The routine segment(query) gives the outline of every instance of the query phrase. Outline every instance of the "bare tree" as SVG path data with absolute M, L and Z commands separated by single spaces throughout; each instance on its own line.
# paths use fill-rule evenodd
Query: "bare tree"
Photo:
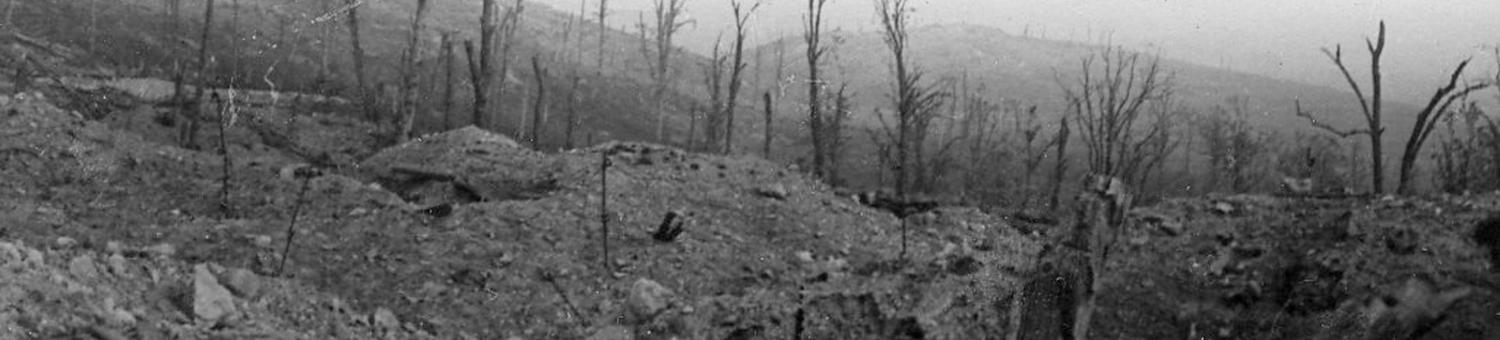
M 455 95 L 455 90 L 456 57 L 454 52 L 453 37 L 454 33 L 446 31 L 442 33 L 440 45 L 442 56 L 443 68 L 445 74 L 443 84 L 443 102 L 442 106 L 443 124 L 443 129 L 453 129 L 452 120 Z
M 724 109 L 726 105 L 723 100 L 724 84 L 723 80 L 728 56 L 722 55 L 720 49 L 721 45 L 717 39 L 709 59 L 704 67 L 704 79 L 709 99 L 708 107 L 704 114 L 704 122 L 703 133 L 707 150 L 715 150 L 720 148 L 723 133 Z
M 412 132 L 418 107 L 418 61 L 420 57 L 420 50 L 421 32 L 423 28 L 423 21 L 427 8 L 428 0 L 417 0 L 417 7 L 412 19 L 406 51 L 403 55 L 403 75 L 402 88 L 403 96 L 401 125 L 396 137 L 397 140 L 403 142 L 409 139 Z
M 827 148 L 820 133 L 824 130 L 822 126 L 824 119 L 821 112 L 822 106 L 820 102 L 822 98 L 821 91 L 823 85 L 819 77 L 820 63 L 823 56 L 828 52 L 828 48 L 821 44 L 822 35 L 824 7 L 829 0 L 808 0 L 808 10 L 804 17 L 804 31 L 803 38 L 806 45 L 806 55 L 809 73 L 808 88 L 809 129 L 811 136 L 813 151 L 812 173 L 817 177 L 825 176 Z M 781 65 L 778 65 L 778 77 L 780 76 Z
M 580 86 L 582 82 L 582 78 L 578 76 L 575 70 L 571 83 L 567 101 L 568 104 L 564 135 L 564 149 L 572 149 L 575 147 L 574 140 L 575 131 L 580 122 L 577 115 L 579 100 L 578 95 Z
M 497 22 L 495 17 L 498 11 L 496 0 L 484 0 L 480 20 L 480 42 L 477 52 L 472 41 L 466 41 L 465 46 L 469 62 L 474 94 L 474 102 L 472 112 L 472 122 L 474 126 L 481 128 L 489 128 L 487 117 L 491 81 L 494 79 L 493 68 L 493 57 L 495 38 L 498 29 Z
M 832 185 L 841 185 L 843 181 L 839 165 L 841 160 L 846 152 L 848 137 L 845 132 L 850 118 L 854 109 L 852 101 L 853 94 L 848 91 L 848 83 L 846 82 L 839 87 L 838 91 L 833 94 L 832 110 L 822 115 L 824 120 L 820 125 L 821 131 L 817 133 L 822 136 L 824 150 L 823 180 Z
M 536 96 L 533 105 L 531 124 L 531 131 L 528 136 L 532 149 L 536 150 L 540 150 L 539 144 L 541 139 L 540 135 L 544 117 L 547 109 L 546 104 L 546 89 L 547 69 L 541 66 L 540 57 L 534 54 L 531 59 L 537 88 Z
M 1225 185 L 1219 179 L 1229 179 L 1228 191 L 1237 193 L 1247 191 L 1254 175 L 1258 173 L 1251 165 L 1268 147 L 1268 138 L 1254 131 L 1248 120 L 1248 102 L 1245 98 L 1233 97 L 1226 100 L 1228 107 L 1221 105 L 1217 106 L 1210 112 L 1192 121 L 1204 143 L 1209 162 L 1211 183 L 1211 188 L 1222 189 Z
M 499 103 L 503 102 L 506 88 L 509 77 L 513 51 L 517 46 L 516 35 L 521 25 L 521 16 L 525 8 L 523 0 L 517 0 L 514 4 L 505 10 L 500 22 L 499 31 L 501 41 L 499 45 L 500 50 L 498 74 L 492 75 L 500 78 L 495 87 L 494 102 Z M 516 134 L 519 135 L 525 122 L 525 110 L 516 110 L 517 114 Z
M 365 67 L 366 63 L 366 56 L 362 46 L 360 35 L 359 13 L 357 4 L 361 3 L 361 0 L 346 0 L 346 6 L 350 6 L 347 12 L 348 16 L 347 22 L 350 38 L 352 59 L 356 81 L 356 93 L 363 107 L 366 119 L 372 122 L 376 122 L 378 118 L 369 93 L 369 84 Z
M 208 85 L 208 72 L 210 65 L 210 61 L 208 53 L 213 23 L 215 0 L 208 0 L 205 9 L 198 55 L 198 69 L 195 76 L 198 81 L 198 86 L 192 101 L 197 104 L 204 99 Z M 200 113 L 190 114 L 184 125 L 187 129 L 184 143 L 188 148 L 197 149 L 196 136 L 202 114 Z
M 1049 210 L 1055 211 L 1061 206 L 1061 185 L 1067 170 L 1067 164 L 1066 151 L 1071 132 L 1069 116 L 1065 115 L 1059 119 L 1059 130 L 1054 138 L 1056 147 L 1055 160 L 1055 165 L 1052 175 L 1052 185 L 1049 202 Z
M 608 0 L 599 0 L 599 4 L 597 12 L 598 29 L 597 50 L 598 54 L 597 63 L 596 76 L 601 76 L 604 69 L 604 65 L 606 52 L 606 41 L 608 30 L 606 25 L 607 11 L 607 6 Z
M 1098 52 L 1083 58 L 1081 62 L 1081 75 L 1073 85 L 1063 84 L 1064 96 L 1070 104 L 1071 114 L 1082 129 L 1081 133 L 1089 156 L 1089 168 L 1091 173 L 1128 180 L 1139 178 L 1138 168 L 1146 155 L 1142 149 L 1169 131 L 1160 124 L 1138 125 L 1147 103 L 1165 99 L 1170 94 L 1170 76 L 1160 68 L 1159 57 L 1146 57 L 1139 53 L 1129 52 L 1120 47 L 1105 47 Z
M 890 127 L 881 116 L 887 140 L 891 142 L 894 154 L 895 190 L 897 195 L 904 200 L 912 180 L 911 175 L 916 167 L 914 159 L 920 158 L 920 148 L 924 143 L 930 123 L 937 115 L 944 96 L 934 85 L 922 85 L 923 72 L 911 65 L 906 53 L 910 43 L 908 29 L 910 8 L 908 0 L 875 0 L 882 27 L 882 37 L 893 57 L 892 65 L 895 75 L 895 127 Z
M 721 152 L 726 155 L 732 153 L 733 144 L 734 117 L 739 93 L 743 82 L 742 77 L 743 72 L 747 66 L 744 61 L 744 46 L 746 38 L 746 26 L 751 14 L 759 7 L 758 3 L 752 6 L 747 10 L 743 10 L 740 0 L 731 0 L 731 7 L 735 20 L 735 36 L 733 62 L 731 66 L 727 97 L 724 108 L 725 122 L 723 148 Z
M 1437 89 L 1426 105 L 1417 115 L 1417 120 L 1405 146 L 1399 167 L 1399 178 L 1397 192 L 1401 194 L 1413 194 L 1412 189 L 1413 168 L 1423 146 L 1440 121 L 1444 120 L 1450 113 L 1449 107 L 1455 102 L 1467 97 L 1470 93 L 1493 85 L 1486 82 L 1458 87 L 1458 81 L 1470 60 L 1467 59 L 1459 63 L 1451 75 L 1447 84 Z
M 763 101 L 764 114 L 763 116 L 764 120 L 763 124 L 764 130 L 764 141 L 762 149 L 762 157 L 769 160 L 771 155 L 771 150 L 774 108 L 772 95 L 770 91 L 764 92 L 762 97 Z
M 647 57 L 654 60 L 650 73 L 654 86 L 652 93 L 653 110 L 657 115 L 656 140 L 665 141 L 665 128 L 666 124 L 665 99 L 671 77 L 671 57 L 674 51 L 673 40 L 677 32 L 688 23 L 680 19 L 686 0 L 655 0 L 653 8 L 655 22 L 652 31 L 653 35 L 650 41 L 654 43 Z M 641 24 L 642 31 L 645 32 L 645 25 Z
M 1386 33 L 1385 25 L 1382 20 L 1379 25 L 1379 32 L 1375 41 L 1366 39 L 1366 45 L 1371 57 L 1371 82 L 1372 92 L 1370 97 L 1366 97 L 1358 83 L 1353 77 L 1343 62 L 1341 46 L 1336 45 L 1334 50 L 1322 50 L 1339 69 L 1362 107 L 1361 112 L 1367 128 L 1343 130 L 1318 120 L 1311 113 L 1300 110 L 1300 102 L 1296 114 L 1307 119 L 1311 125 L 1344 138 L 1357 135 L 1367 135 L 1370 140 L 1370 156 L 1372 176 L 1372 193 L 1379 194 L 1384 193 L 1384 168 L 1381 137 L 1384 131 L 1381 120 L 1382 88 L 1380 61 L 1384 50 Z

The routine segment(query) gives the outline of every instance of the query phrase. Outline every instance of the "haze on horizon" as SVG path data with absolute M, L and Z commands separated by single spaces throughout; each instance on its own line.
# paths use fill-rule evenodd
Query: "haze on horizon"
M 917 0 L 914 21 L 917 26 L 964 23 L 999 28 L 1013 35 L 1025 34 L 1046 39 L 1096 43 L 1112 42 L 1141 50 L 1160 51 L 1169 58 L 1239 71 L 1343 89 L 1347 87 L 1340 73 L 1320 50 L 1342 43 L 1349 67 L 1361 81 L 1367 80 L 1369 67 L 1363 39 L 1375 36 L 1380 19 L 1387 23 L 1387 46 L 1382 65 L 1389 100 L 1423 102 L 1463 58 L 1474 57 L 1467 76 L 1494 75 L 1496 64 L 1493 49 L 1500 41 L 1500 0 L 1457 0 L 1438 2 L 1422 0 L 1382 0 L 1313 1 L 1299 0 L 1051 0 L 1029 1 L 1007 0 Z M 680 32 L 677 44 L 697 52 L 707 52 L 721 32 L 732 31 L 729 0 L 688 0 L 687 11 L 696 22 Z M 760 0 L 761 5 L 751 23 L 754 46 L 784 36 L 795 37 L 802 31 L 801 19 L 807 4 L 802 0 Z M 830 26 L 857 32 L 874 31 L 876 24 L 872 0 L 830 0 L 828 10 Z M 619 28 L 634 26 L 638 14 L 650 8 L 652 0 L 610 0 L 610 25 Z M 593 13 L 599 0 L 538 0 L 561 11 L 576 12 L 583 1 Z

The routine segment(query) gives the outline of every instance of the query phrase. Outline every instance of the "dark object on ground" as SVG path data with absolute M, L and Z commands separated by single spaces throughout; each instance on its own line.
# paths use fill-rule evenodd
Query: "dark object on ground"
M 1387 234 L 1384 241 L 1386 248 L 1394 254 L 1405 255 L 1409 255 L 1414 253 L 1418 247 L 1420 236 L 1415 232 L 1409 229 L 1398 229 Z
M 453 204 L 445 203 L 434 206 L 422 209 L 422 213 L 433 217 L 440 218 L 446 217 L 452 214 L 453 210 Z
M 1046 216 L 1035 215 L 1024 212 L 1015 212 L 1009 216 L 1019 221 L 1032 224 L 1053 225 L 1057 225 L 1059 222 L 1054 218 Z
M 879 192 L 864 192 L 856 196 L 856 200 L 861 204 L 890 212 L 900 219 L 932 210 L 940 206 L 940 203 L 934 199 L 922 197 L 909 197 L 903 198 Z
M 469 268 L 464 268 L 450 275 L 449 278 L 454 284 L 479 288 L 486 288 L 489 277 L 487 273 Z
M 671 211 L 666 214 L 664 219 L 652 235 L 653 239 L 662 242 L 671 242 L 684 232 L 684 226 L 687 216 L 686 214 L 678 211 Z
M 1479 245 L 1489 250 L 1491 266 L 1491 272 L 1500 272 L 1500 216 L 1492 216 L 1476 224 L 1473 234 L 1474 241 Z

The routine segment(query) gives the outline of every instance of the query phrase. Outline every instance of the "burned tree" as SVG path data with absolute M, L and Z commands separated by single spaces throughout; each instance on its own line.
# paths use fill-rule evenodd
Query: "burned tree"
M 735 23 L 735 35 L 733 61 L 731 65 L 727 97 L 724 108 L 725 121 L 723 146 L 721 153 L 726 155 L 732 153 L 733 144 L 734 117 L 738 96 L 742 83 L 742 74 L 747 65 L 744 61 L 744 46 L 746 38 L 746 25 L 752 13 L 758 8 L 759 4 L 753 5 L 747 10 L 742 10 L 742 5 L 740 1 L 736 0 L 731 2 Z
M 1107 47 L 1082 59 L 1080 76 L 1073 85 L 1062 85 L 1074 121 L 1079 124 L 1088 155 L 1089 173 L 1129 180 L 1138 178 L 1144 160 L 1150 156 L 1147 147 L 1160 142 L 1168 132 L 1166 124 L 1145 124 L 1141 119 L 1147 112 L 1146 103 L 1165 99 L 1170 93 L 1171 78 L 1160 66 L 1159 58 L 1126 51 L 1121 47 Z
M 924 72 L 912 66 L 907 54 L 910 42 L 908 31 L 910 9 L 908 0 L 877 0 L 876 4 L 882 29 L 882 39 L 892 54 L 892 66 L 895 77 L 895 126 L 891 126 L 878 114 L 883 127 L 886 143 L 894 154 L 891 158 L 895 177 L 895 190 L 897 195 L 904 198 L 911 188 L 913 170 L 917 164 L 913 160 L 920 158 L 921 148 L 925 141 L 930 123 L 938 115 L 944 96 L 933 84 L 923 84 Z
M 356 94 L 360 100 L 366 119 L 372 122 L 377 121 L 376 110 L 368 93 L 369 89 L 369 83 L 365 69 L 366 61 L 366 56 L 363 49 L 360 31 L 358 5 L 363 2 L 360 0 L 346 0 L 348 17 L 346 22 L 349 30 L 353 68 L 356 82 Z
M 655 136 L 658 141 L 665 141 L 665 130 L 666 122 L 665 101 L 671 77 L 671 57 L 674 51 L 673 40 L 677 32 L 688 23 L 680 20 L 686 0 L 655 0 L 653 8 L 654 18 L 654 26 L 650 27 L 651 36 L 649 40 L 650 48 L 643 49 L 644 56 L 653 61 L 649 73 L 654 86 L 651 92 L 653 110 L 657 117 L 657 123 Z M 647 33 L 648 26 L 643 21 L 637 25 L 643 36 Z
M 1379 194 L 1384 192 L 1384 168 L 1381 137 L 1384 131 L 1381 118 L 1382 88 L 1380 62 L 1385 46 L 1385 25 L 1382 20 L 1379 25 L 1379 31 L 1375 42 L 1366 38 L 1366 47 L 1371 56 L 1371 94 L 1368 98 L 1343 62 L 1341 46 L 1336 45 L 1334 50 L 1323 49 L 1324 54 L 1336 65 L 1353 92 L 1360 105 L 1362 114 L 1366 127 L 1362 129 L 1340 129 L 1316 119 L 1311 113 L 1301 110 L 1299 102 L 1297 106 L 1296 115 L 1307 119 L 1312 126 L 1345 138 L 1357 135 L 1367 135 L 1370 141 L 1370 156 L 1372 176 L 1372 193 Z
M 1451 113 L 1449 107 L 1456 101 L 1460 101 L 1472 92 L 1486 88 L 1492 84 L 1485 82 L 1458 87 L 1458 81 L 1470 60 L 1467 59 L 1459 63 L 1451 75 L 1446 85 L 1437 89 L 1426 105 L 1417 115 L 1417 120 L 1408 140 L 1405 145 L 1399 167 L 1399 178 L 1397 192 L 1403 194 L 1413 194 L 1412 186 L 1413 168 L 1423 146 L 1440 121 L 1445 120 Z
M 536 96 L 533 105 L 531 124 L 531 129 L 528 136 L 532 149 L 536 150 L 540 150 L 541 131 L 542 121 L 545 117 L 547 108 L 546 103 L 546 91 L 547 69 L 541 65 L 540 58 L 538 55 L 533 55 L 531 59 L 537 88 Z
M 723 135 L 724 109 L 726 105 L 723 98 L 724 90 L 724 79 L 726 65 L 729 56 L 722 55 L 720 49 L 721 45 L 716 41 L 710 57 L 704 66 L 704 75 L 705 87 L 709 97 L 708 107 L 704 113 L 704 125 L 703 130 L 705 150 L 718 150 Z M 689 143 L 691 143 L 693 131 L 689 131 Z M 689 125 L 696 128 L 696 123 Z M 689 119 L 695 120 L 696 116 Z
M 511 7 L 507 8 L 502 17 L 499 26 L 500 42 L 499 66 L 498 73 L 491 76 L 500 78 L 495 87 L 494 102 L 499 103 L 503 102 L 511 65 L 513 50 L 516 46 L 516 34 L 521 24 L 521 15 L 524 10 L 524 4 L 521 0 L 517 0 Z M 516 110 L 517 114 L 516 134 L 519 135 L 525 120 L 525 109 Z
M 397 133 L 396 140 L 403 142 L 410 138 L 418 109 L 418 61 L 420 57 L 420 48 L 421 32 L 423 28 L 423 21 L 427 7 L 428 0 L 417 0 L 416 10 L 413 16 L 406 51 L 403 55 L 402 105 L 401 109 L 402 115 L 400 129 Z
M 488 108 L 490 88 L 490 82 L 494 78 L 492 57 L 497 26 L 495 16 L 498 10 L 496 0 L 484 0 L 480 20 L 480 41 L 477 52 L 472 41 L 465 41 L 465 47 L 471 74 L 471 82 L 473 86 L 473 99 L 472 122 L 474 126 L 481 128 L 488 128 L 488 122 L 485 118 Z
M 812 174 L 817 177 L 824 177 L 827 149 L 824 140 L 825 136 L 821 135 L 823 119 L 822 115 L 821 94 L 822 84 L 819 77 L 820 63 L 824 54 L 828 52 L 828 48 L 821 45 L 823 17 L 824 7 L 829 0 L 808 0 L 808 11 L 804 18 L 804 33 L 803 38 L 806 45 L 806 56 L 808 63 L 809 78 L 808 83 L 809 117 L 808 121 L 813 150 Z

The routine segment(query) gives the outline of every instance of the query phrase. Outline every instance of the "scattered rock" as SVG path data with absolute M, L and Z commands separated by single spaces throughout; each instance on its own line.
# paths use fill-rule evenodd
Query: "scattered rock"
M 78 241 L 70 237 L 63 236 L 56 239 L 56 246 L 61 249 L 71 248 L 77 245 Z
M 400 321 L 394 313 L 388 309 L 383 307 L 378 309 L 370 316 L 370 321 L 372 325 L 379 329 L 387 331 L 391 331 L 399 329 L 400 325 Z
M 128 263 L 124 257 L 120 254 L 111 254 L 106 260 L 108 267 L 113 274 L 119 277 L 131 277 L 132 275 L 129 270 Z
M 175 255 L 177 251 L 175 247 L 170 244 L 165 243 L 147 247 L 142 249 L 143 252 L 160 257 L 171 257 Z
M 784 185 L 778 184 L 772 184 L 774 185 L 765 186 L 755 189 L 756 194 L 763 197 L 779 200 L 785 200 L 790 196 Z
M 215 321 L 236 312 L 236 308 L 230 291 L 221 285 L 205 264 L 194 265 L 192 306 L 193 314 L 201 319 Z
M 269 249 L 274 247 L 273 240 L 271 236 L 265 235 L 255 235 L 251 237 L 251 243 L 256 246 L 262 248 L 267 248 Z
M 673 296 L 673 292 L 655 281 L 649 279 L 641 278 L 634 282 L 627 300 L 627 309 L 639 320 L 647 320 L 655 316 L 660 312 L 668 307 L 669 299 Z
M 794 252 L 794 256 L 801 261 L 807 263 L 811 263 L 815 261 L 814 257 L 810 251 L 803 250 L 801 251 Z
M 69 271 L 75 278 L 89 280 L 96 278 L 99 274 L 97 266 L 92 257 L 85 255 L 81 255 L 74 258 L 69 262 Z
M 105 248 L 106 252 L 111 253 L 119 253 L 125 250 L 123 244 L 117 241 L 107 241 Z
M 1235 207 L 1231 204 L 1227 202 L 1215 202 L 1212 207 L 1212 211 L 1218 214 L 1223 215 L 1228 215 L 1232 214 L 1236 211 Z
M 1420 235 L 1412 230 L 1403 228 L 1395 230 L 1385 235 L 1384 243 L 1387 249 L 1394 254 L 1403 255 L 1409 255 L 1415 253 L 1420 243 Z
M 223 276 L 223 282 L 230 290 L 242 297 L 251 299 L 256 298 L 263 292 L 265 283 L 262 278 L 249 270 L 241 268 L 233 268 L 226 271 Z
M 630 329 L 626 327 L 617 325 L 611 325 L 602 328 L 596 331 L 585 340 L 633 340 L 634 337 Z

